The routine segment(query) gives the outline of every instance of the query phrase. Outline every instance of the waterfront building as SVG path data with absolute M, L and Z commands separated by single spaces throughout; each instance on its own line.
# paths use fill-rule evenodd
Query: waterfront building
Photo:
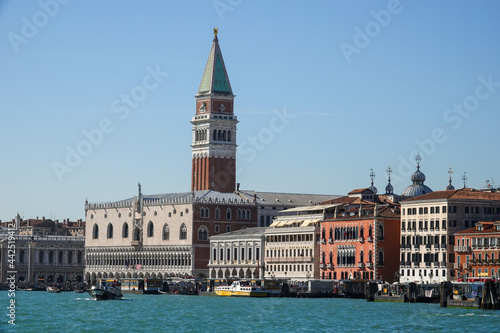
M 489 278 L 500 279 L 500 221 L 482 221 L 475 223 L 474 227 L 454 233 L 455 241 L 454 251 L 456 259 L 454 265 L 457 280 L 464 281 L 471 280 L 479 280 Z
M 85 221 L 80 220 L 74 221 L 70 221 L 69 219 L 65 219 L 61 222 L 58 220 L 46 219 L 45 217 L 32 219 L 22 219 L 18 213 L 13 221 L 0 221 L 0 226 L 6 226 L 14 223 L 19 235 L 46 236 L 53 236 L 57 235 L 62 236 L 74 236 L 78 235 L 85 236 Z
M 154 195 L 143 195 L 140 189 L 137 196 L 121 201 L 106 203 L 86 203 L 87 226 L 86 249 L 86 280 L 93 281 L 98 278 L 105 277 L 129 278 L 133 277 L 158 278 L 195 276 L 200 277 L 208 277 L 208 263 L 210 255 L 209 236 L 228 232 L 246 227 L 256 227 L 257 211 L 254 203 L 233 193 L 223 193 L 210 190 Z
M 401 201 L 401 236 L 400 245 L 401 249 L 400 280 L 404 282 L 438 282 L 454 280 L 456 276 L 454 247 L 455 243 L 454 234 L 459 231 L 470 228 L 480 221 L 497 221 L 500 213 L 500 193 L 481 191 L 469 188 L 462 188 L 457 190 L 437 191 Z
M 38 219 L 22 220 L 18 214 L 10 224 L 16 226 L 14 233 L 15 257 L 12 264 L 9 248 L 9 233 L 12 229 L 7 228 L 8 224 L 2 223 L 3 227 L 0 233 L 0 263 L 1 281 L 6 281 L 8 271 L 17 271 L 16 278 L 20 286 L 30 286 L 36 284 L 42 286 L 55 283 L 61 284 L 82 282 L 85 262 L 84 236 L 80 234 L 70 235 L 58 235 L 58 227 L 51 231 L 44 229 L 49 224 L 41 221 L 42 225 L 38 231 L 36 227 Z M 31 226 L 20 228 L 26 221 L 30 221 Z M 23 233 L 28 230 L 33 233 Z
M 209 277 L 210 237 L 246 228 L 268 225 L 278 211 L 307 202 L 314 203 L 333 196 L 289 194 L 272 193 L 240 190 L 236 186 L 236 125 L 238 121 L 234 111 L 234 97 L 215 30 L 215 35 L 196 98 L 196 110 L 192 120 L 192 167 L 190 192 L 144 195 L 140 187 L 137 196 L 118 201 L 97 203 L 85 202 L 86 228 L 86 264 L 85 281 L 92 281 L 102 277 L 142 277 L 165 278 L 173 276 L 184 277 L 188 276 Z
M 254 278 L 263 279 L 265 270 L 264 260 L 262 255 L 264 248 L 264 237 L 265 227 L 258 227 L 254 228 L 246 228 L 219 235 L 210 236 L 210 260 L 208 265 L 210 278 L 228 278 L 232 277 L 245 278 Z
M 399 227 L 400 215 L 399 204 L 392 202 L 386 195 L 376 195 L 373 184 L 370 188 L 352 190 L 347 196 L 328 201 L 327 203 L 335 206 L 334 215 L 321 220 L 321 242 L 320 257 L 321 279 L 350 279 L 383 280 L 391 282 L 397 280 L 397 274 L 399 266 L 399 240 L 400 234 Z
M 319 264 L 319 259 L 320 221 L 328 217 L 333 216 L 336 205 L 329 204 L 325 205 L 312 205 L 293 208 L 281 211 L 274 221 L 265 232 L 265 278 L 271 278 L 290 279 L 296 281 L 306 281 L 310 279 L 319 279 L 320 275 Z

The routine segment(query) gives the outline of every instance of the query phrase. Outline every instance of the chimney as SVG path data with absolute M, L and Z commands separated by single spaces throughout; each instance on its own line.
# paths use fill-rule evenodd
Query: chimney
M 45 221 L 45 217 L 43 215 L 42 220 L 42 222 Z
M 239 192 L 240 188 L 240 183 L 237 183 L 237 192 Z

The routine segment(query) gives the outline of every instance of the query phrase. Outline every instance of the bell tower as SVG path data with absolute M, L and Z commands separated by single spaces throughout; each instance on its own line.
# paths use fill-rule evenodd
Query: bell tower
M 215 28 L 213 42 L 198 91 L 196 95 L 196 114 L 191 120 L 193 133 L 192 138 L 192 180 L 191 191 L 206 190 L 212 190 L 229 193 L 235 191 L 236 181 L 236 131 L 237 117 L 233 114 L 234 97 L 224 63 L 217 36 L 217 28 Z

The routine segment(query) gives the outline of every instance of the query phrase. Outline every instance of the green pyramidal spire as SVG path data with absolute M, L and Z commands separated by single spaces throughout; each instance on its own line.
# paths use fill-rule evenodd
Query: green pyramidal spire
M 224 63 L 221 51 L 218 42 L 217 33 L 217 29 L 214 29 L 214 37 L 212 46 L 205 68 L 201 82 L 198 91 L 197 96 L 213 94 L 224 95 L 233 95 L 229 80 Z

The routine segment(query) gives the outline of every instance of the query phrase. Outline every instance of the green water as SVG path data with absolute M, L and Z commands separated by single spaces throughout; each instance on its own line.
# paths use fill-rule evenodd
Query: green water
M 375 302 L 369 303 L 363 300 L 345 299 L 239 298 L 171 295 L 125 295 L 123 300 L 105 301 L 100 302 L 92 301 L 87 294 L 66 293 L 52 294 L 45 292 L 17 292 L 15 297 L 16 303 L 16 317 L 15 326 L 7 324 L 9 299 L 7 292 L 1 291 L 0 298 L 3 311 L 0 332 L 344 332 L 355 331 L 388 332 L 497 332 L 500 326 L 500 311 L 470 309 L 440 308 L 438 304 L 418 304 Z

